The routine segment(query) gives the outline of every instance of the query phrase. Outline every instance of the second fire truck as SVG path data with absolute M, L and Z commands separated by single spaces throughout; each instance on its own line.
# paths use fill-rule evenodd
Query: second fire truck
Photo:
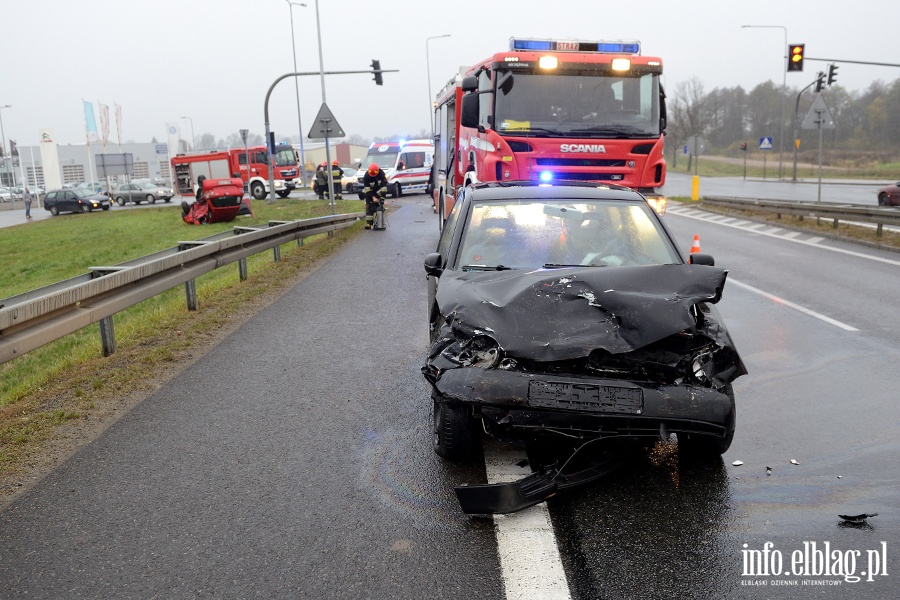
M 501 181 L 524 180 L 551 182 L 558 180 L 591 181 L 629 186 L 644 194 L 661 212 L 665 201 L 656 191 L 665 183 L 664 136 L 666 124 L 665 96 L 660 79 L 663 64 L 660 58 L 640 55 L 640 42 L 518 39 L 512 38 L 508 52 L 500 52 L 459 73 L 438 96 L 435 109 L 434 208 L 445 219 L 460 187 L 471 181 Z
M 247 190 L 254 199 L 265 199 L 269 193 L 269 160 L 266 146 L 253 146 L 249 149 L 249 161 L 245 148 L 236 148 L 193 154 L 177 155 L 171 160 L 175 181 L 176 193 L 182 195 L 194 195 L 198 177 L 202 175 L 209 179 L 231 178 L 236 175 L 243 180 Z M 275 192 L 279 197 L 286 198 L 298 184 L 299 168 L 292 147 L 286 144 L 277 144 L 273 155 Z

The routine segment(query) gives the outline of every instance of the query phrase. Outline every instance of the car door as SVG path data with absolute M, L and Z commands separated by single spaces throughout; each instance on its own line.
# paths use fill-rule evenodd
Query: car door
M 461 197 L 454 205 L 444 225 L 436 252 L 441 256 L 440 267 L 445 269 L 449 262 L 451 249 L 454 239 L 458 238 L 460 225 L 465 219 L 461 216 L 468 203 L 463 201 Z M 429 328 L 431 340 L 434 341 L 440 327 L 440 313 L 436 301 L 437 288 L 439 284 L 440 276 L 428 274 L 427 278 L 428 286 L 428 298 Z

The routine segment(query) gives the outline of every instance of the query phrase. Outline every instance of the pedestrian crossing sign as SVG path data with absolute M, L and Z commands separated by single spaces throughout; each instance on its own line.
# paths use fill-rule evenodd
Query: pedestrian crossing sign
M 772 141 L 772 137 L 761 137 L 759 141 L 759 150 L 772 150 L 773 148 Z

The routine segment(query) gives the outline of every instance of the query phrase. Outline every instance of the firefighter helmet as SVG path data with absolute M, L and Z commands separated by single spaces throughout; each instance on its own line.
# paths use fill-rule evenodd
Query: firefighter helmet
M 377 175 L 380 170 L 380 168 L 377 163 L 372 163 L 368 168 L 368 175 L 373 176 Z
M 339 166 L 339 162 L 338 160 L 334 160 L 332 163 L 333 166 Z

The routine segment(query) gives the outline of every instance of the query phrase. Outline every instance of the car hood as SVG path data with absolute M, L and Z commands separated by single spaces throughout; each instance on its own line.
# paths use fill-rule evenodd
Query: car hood
M 716 267 L 696 265 L 659 265 L 655 266 L 578 268 L 529 271 L 443 272 L 436 296 L 439 309 L 446 321 L 442 335 L 468 338 L 483 335 L 493 338 L 506 355 L 542 361 L 556 361 L 582 357 L 597 349 L 603 349 L 612 354 L 629 352 L 687 329 L 698 328 L 698 320 L 691 308 L 698 303 L 715 303 L 720 300 L 728 271 Z M 727 332 L 719 322 L 716 313 L 707 309 L 707 318 L 701 319 L 700 332 L 721 345 L 734 348 Z

